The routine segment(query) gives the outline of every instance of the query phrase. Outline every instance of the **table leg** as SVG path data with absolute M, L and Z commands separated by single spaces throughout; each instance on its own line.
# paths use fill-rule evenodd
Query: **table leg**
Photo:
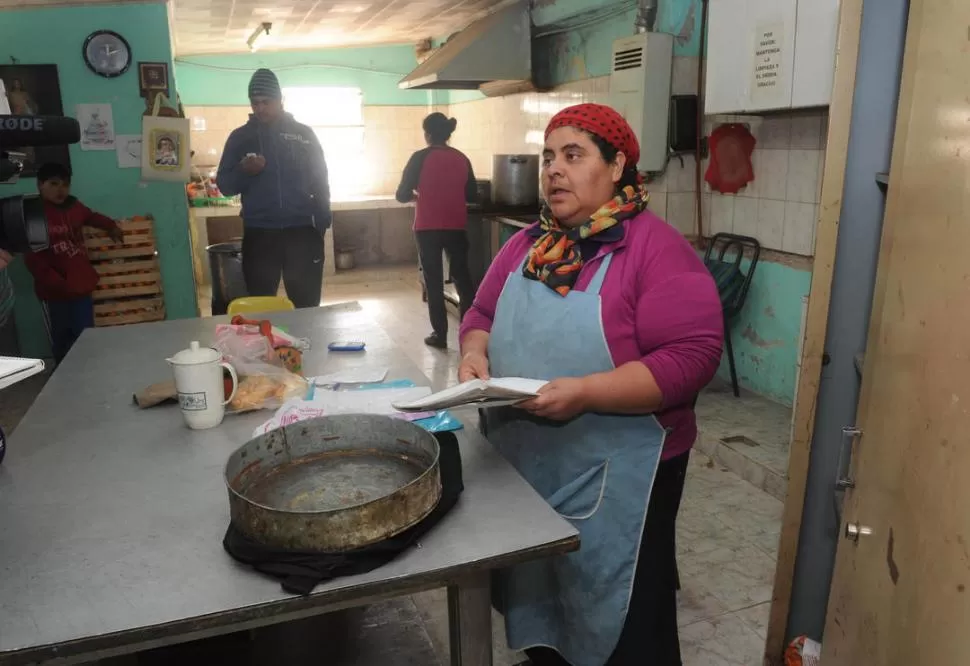
M 463 579 L 456 585 L 448 586 L 448 600 L 451 666 L 492 666 L 493 661 L 492 648 L 491 601 L 490 574 L 486 572 Z

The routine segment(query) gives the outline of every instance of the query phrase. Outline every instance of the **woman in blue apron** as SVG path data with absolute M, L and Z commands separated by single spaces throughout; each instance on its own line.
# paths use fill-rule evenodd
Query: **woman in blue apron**
M 636 168 L 640 149 L 632 129 L 615 110 L 590 103 L 563 109 L 548 125 L 543 155 L 542 184 L 546 202 L 539 222 L 509 240 L 495 259 L 462 326 L 461 379 L 514 376 L 549 380 L 538 397 L 517 407 L 485 410 L 482 424 L 488 438 L 560 515 L 580 530 L 581 550 L 565 556 L 514 567 L 495 577 L 495 603 L 505 616 L 509 646 L 526 652 L 536 666 L 681 666 L 676 615 L 675 523 L 691 447 L 696 436 L 692 400 L 718 369 L 723 335 L 721 307 L 713 281 L 692 247 L 677 231 L 647 210 L 648 197 Z

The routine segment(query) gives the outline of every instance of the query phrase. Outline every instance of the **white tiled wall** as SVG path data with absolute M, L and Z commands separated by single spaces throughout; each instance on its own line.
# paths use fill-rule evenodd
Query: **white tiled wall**
M 185 107 L 185 115 L 191 119 L 191 146 L 194 153 L 193 164 L 197 166 L 217 166 L 226 140 L 231 131 L 247 122 L 250 111 L 250 107 L 238 106 L 220 106 L 218 107 Z
M 736 195 L 707 194 L 711 199 L 709 220 L 705 226 L 711 233 L 726 232 L 752 236 L 758 239 L 764 247 L 794 254 L 813 256 L 826 139 L 827 115 L 826 111 L 808 111 L 769 116 L 751 123 L 751 130 L 757 141 L 753 157 L 755 180 Z M 728 119 L 710 118 L 707 123 L 712 127 Z M 712 192 L 705 182 L 705 193 Z
M 420 123 L 430 110 L 422 106 L 364 106 L 364 150 L 367 163 L 370 167 L 367 180 L 360 194 L 367 195 L 391 195 L 397 188 L 404 166 L 412 153 L 425 145 Z M 193 119 L 193 127 L 204 126 L 204 130 L 192 130 L 192 147 L 195 152 L 193 163 L 200 167 L 213 167 L 217 165 L 229 133 L 246 122 L 250 112 L 249 107 L 186 107 L 186 115 Z M 339 160 L 334 157 L 328 157 L 331 168 L 339 168 Z
M 812 256 L 824 152 L 827 115 L 824 111 L 794 113 L 756 119 L 750 124 L 757 143 L 753 159 L 755 181 L 737 195 L 716 194 L 703 182 L 701 195 L 704 233 L 731 232 L 756 237 L 766 248 L 801 255 Z M 532 93 L 451 105 L 446 112 L 458 119 L 459 126 L 451 143 L 468 154 L 479 178 L 490 178 L 492 154 L 499 153 L 533 152 L 539 149 L 543 130 L 551 115 L 567 105 L 590 101 L 608 103 L 609 77 L 599 77 L 569 84 L 549 93 Z M 650 184 L 652 209 L 685 234 L 696 234 L 696 177 L 694 156 L 687 155 L 672 159 L 665 174 Z M 675 57 L 673 65 L 672 90 L 674 94 L 696 94 L 698 58 Z M 729 119 L 708 118 L 708 132 L 719 122 Z M 702 164 L 702 179 L 709 163 L 706 159 Z
M 425 147 L 424 134 L 422 128 L 422 120 L 430 112 L 428 108 L 420 106 L 364 106 L 365 131 L 364 135 L 366 162 L 370 164 L 373 182 L 368 184 L 364 193 L 378 195 L 393 194 L 399 185 L 404 167 L 413 153 Z
M 553 115 L 567 106 L 584 102 L 607 102 L 609 83 L 608 77 L 600 77 L 569 84 L 549 93 L 527 93 L 455 104 L 451 105 L 447 112 L 458 121 L 458 127 L 452 139 L 452 145 L 466 153 L 471 161 L 478 178 L 491 178 L 493 154 L 537 153 L 541 150 L 543 130 Z
M 541 149 L 544 128 L 553 115 L 563 108 L 578 103 L 591 102 L 608 104 L 609 100 L 609 77 L 597 77 L 566 84 L 548 93 L 529 93 L 450 105 L 448 113 L 458 120 L 458 128 L 451 143 L 469 156 L 478 177 L 488 179 L 491 175 L 491 161 L 494 154 L 519 153 L 535 153 Z M 694 174 L 691 161 L 682 170 L 673 166 L 667 177 L 651 185 L 651 210 L 669 219 L 669 209 L 673 208 L 680 229 L 688 234 L 693 230 L 694 193 Z M 696 91 L 697 58 L 674 58 L 673 93 L 690 93 Z

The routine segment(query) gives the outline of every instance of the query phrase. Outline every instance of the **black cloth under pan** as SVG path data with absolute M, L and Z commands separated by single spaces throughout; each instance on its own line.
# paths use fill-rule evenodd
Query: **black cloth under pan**
M 262 544 L 250 538 L 230 524 L 223 541 L 224 548 L 235 560 L 251 566 L 257 571 L 280 581 L 283 589 L 294 594 L 309 595 L 317 585 L 335 578 L 366 573 L 386 564 L 411 547 L 440 521 L 456 505 L 463 490 L 462 466 L 458 442 L 454 433 L 435 433 L 440 449 L 440 473 L 442 484 L 442 495 L 435 509 L 423 520 L 402 533 L 380 542 L 356 550 L 339 553 L 325 553 L 274 548 Z

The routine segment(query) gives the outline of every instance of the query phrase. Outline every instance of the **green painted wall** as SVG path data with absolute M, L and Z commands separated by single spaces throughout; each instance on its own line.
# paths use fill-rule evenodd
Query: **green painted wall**
M 533 25 L 543 28 L 554 26 L 568 26 L 584 21 L 587 17 L 591 18 L 633 4 L 630 0 L 619 1 L 615 0 L 537 0 L 533 3 L 532 16 Z
M 536 82 L 543 87 L 550 87 L 577 80 L 609 75 L 611 67 L 612 43 L 615 39 L 633 34 L 636 11 L 629 3 L 603 0 L 546 0 L 539 3 L 533 13 L 533 20 L 537 27 L 533 50 L 534 71 Z M 699 55 L 700 0 L 660 0 L 656 30 L 675 34 L 675 56 L 695 56 Z M 616 11 L 615 15 L 594 22 L 592 17 L 609 15 Z M 623 12 L 622 7 L 631 7 Z
M 759 261 L 744 309 L 731 326 L 739 382 L 744 388 L 787 405 L 792 405 L 795 390 L 797 358 L 802 312 L 802 298 L 810 293 L 811 270 L 803 270 L 777 263 Z M 726 355 L 717 374 L 725 380 L 730 378 Z
M 163 4 L 126 4 L 44 9 L 0 11 L 0 63 L 16 58 L 20 64 L 57 64 L 65 114 L 72 116 L 77 103 L 111 102 L 116 133 L 122 134 L 140 133 L 144 102 L 139 96 L 136 65 L 118 79 L 104 79 L 91 73 L 81 59 L 82 44 L 87 35 L 98 29 L 112 29 L 125 36 L 132 46 L 135 61 L 172 61 L 166 9 Z M 115 218 L 148 213 L 154 215 L 168 316 L 174 318 L 196 316 L 196 309 L 188 230 L 188 214 L 183 185 L 175 183 L 141 183 L 139 169 L 119 169 L 114 151 L 81 151 L 78 146 L 72 146 L 73 193 L 90 207 Z M 32 279 L 20 260 L 10 268 L 18 297 L 15 313 L 22 354 L 44 357 L 50 353 L 42 323 L 40 306 L 33 293 Z M 26 179 L 15 185 L 0 185 L 0 197 L 37 191 L 34 179 Z
M 252 73 L 264 66 L 276 72 L 283 86 L 311 86 L 356 87 L 361 88 L 365 105 L 428 105 L 431 98 L 429 91 L 400 90 L 397 86 L 399 80 L 412 71 L 417 64 L 413 44 L 364 48 L 322 49 L 318 50 L 206 56 L 188 56 L 177 60 L 175 67 L 181 98 L 184 104 L 197 106 L 248 105 L 247 86 Z

